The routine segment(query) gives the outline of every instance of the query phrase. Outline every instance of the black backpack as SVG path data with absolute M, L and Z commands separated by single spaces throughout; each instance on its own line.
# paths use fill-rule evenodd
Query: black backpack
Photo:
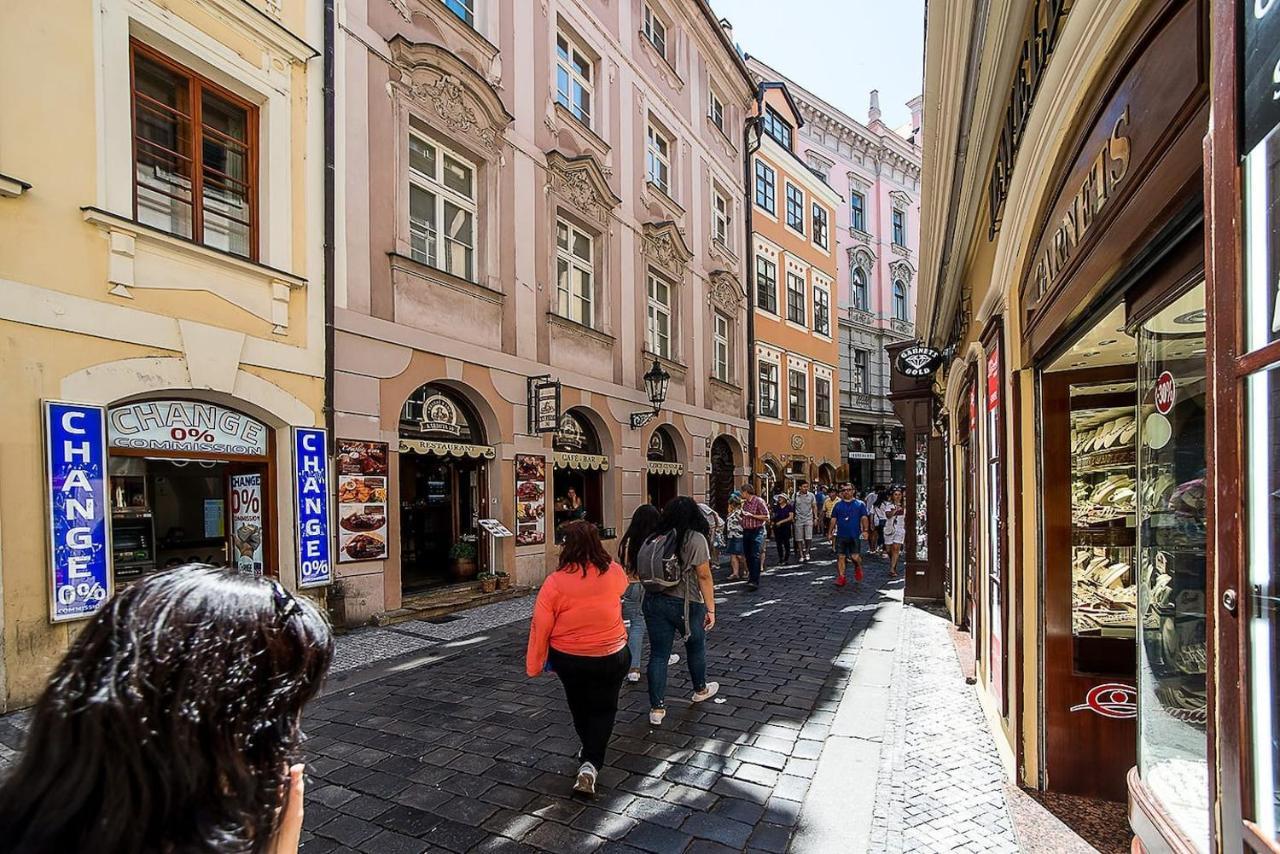
M 676 531 L 670 531 L 664 534 L 653 534 L 643 542 L 637 555 L 635 573 L 638 579 L 647 591 L 661 593 L 673 590 L 681 583 L 687 571 L 681 564 L 678 546 L 678 535 Z

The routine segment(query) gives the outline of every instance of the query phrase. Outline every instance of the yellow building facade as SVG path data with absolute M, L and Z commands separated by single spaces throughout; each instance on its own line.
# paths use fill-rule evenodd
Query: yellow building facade
M 55 15 L 41 3 L 7 3 L 0 8 L 7 49 L 0 53 L 0 352 L 0 386 L 6 404 L 0 414 L 0 711 L 31 703 L 94 604 L 73 613 L 52 575 L 62 547 L 51 527 L 52 482 L 45 448 L 44 401 L 66 401 L 102 416 L 102 437 L 98 516 L 108 592 L 150 571 L 190 560 L 225 562 L 299 587 L 293 428 L 324 426 L 323 142 L 319 6 L 298 0 L 99 0 Z

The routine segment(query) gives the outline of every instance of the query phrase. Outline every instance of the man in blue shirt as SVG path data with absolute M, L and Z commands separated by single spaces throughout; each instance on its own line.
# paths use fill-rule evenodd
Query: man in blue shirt
M 869 528 L 869 513 L 865 503 L 856 498 L 852 483 L 843 483 L 840 488 L 840 500 L 836 501 L 832 510 L 827 537 L 832 538 L 837 556 L 837 568 L 838 574 L 835 584 L 839 587 L 846 586 L 846 559 L 852 556 L 855 566 L 855 581 L 860 582 L 864 579 L 860 552 L 861 542 Z

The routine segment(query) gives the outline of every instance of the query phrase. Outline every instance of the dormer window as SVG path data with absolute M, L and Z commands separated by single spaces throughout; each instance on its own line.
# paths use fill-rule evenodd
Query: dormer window
M 793 146 L 793 127 L 778 112 L 771 107 L 766 106 L 762 121 L 762 130 L 790 151 Z

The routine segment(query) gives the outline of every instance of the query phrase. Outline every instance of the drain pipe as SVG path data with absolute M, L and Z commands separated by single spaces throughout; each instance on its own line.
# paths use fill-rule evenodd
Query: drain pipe
M 324 348 L 324 389 L 323 412 L 328 439 L 328 456 L 333 457 L 336 427 L 335 422 L 334 379 L 336 243 L 336 98 L 335 94 L 336 0 L 324 0 L 323 10 L 323 168 L 324 216 L 323 225 Z
M 754 317 L 756 296 L 755 279 L 755 256 L 753 242 L 753 219 L 752 158 L 759 146 L 760 136 L 759 124 L 763 109 L 763 87 L 756 87 L 756 115 L 748 118 L 744 124 L 743 137 L 744 224 L 745 234 L 744 246 L 747 301 L 746 335 L 747 343 L 746 363 L 747 411 L 748 422 L 747 481 L 756 484 L 758 384 L 755 368 L 755 321 Z

